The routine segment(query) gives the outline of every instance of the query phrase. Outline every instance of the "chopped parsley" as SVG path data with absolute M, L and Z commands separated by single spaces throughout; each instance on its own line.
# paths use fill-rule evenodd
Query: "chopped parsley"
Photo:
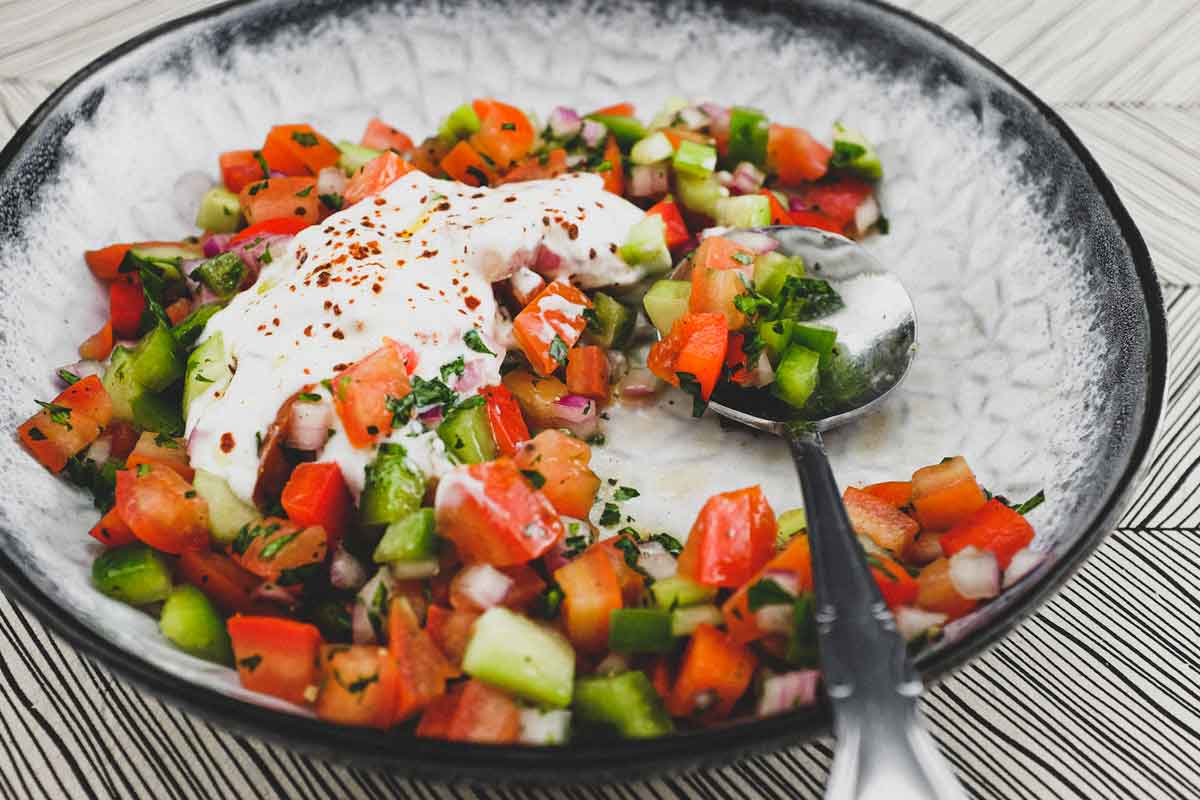
M 482 186 L 487 186 L 489 183 L 487 176 L 481 169 L 473 165 L 466 168 L 466 172 L 477 181 L 477 185 Z
M 581 554 L 590 544 L 588 536 L 581 534 L 576 534 L 565 537 L 564 542 L 566 549 L 563 554 L 567 559 L 572 559 Z
M 319 145 L 319 139 L 313 132 L 293 131 L 290 138 L 304 147 L 313 147 Z
M 453 376 L 463 376 L 465 368 L 464 358 L 461 355 L 453 360 L 442 365 L 440 369 L 440 375 L 443 381 L 447 381 Z
M 599 520 L 599 524 L 607 527 L 619 524 L 621 520 L 620 510 L 616 504 L 611 502 L 606 502 Z
M 322 401 L 322 397 L 319 393 L 303 392 L 297 395 L 297 400 L 301 402 L 306 402 L 313 403 Z
M 150 473 L 152 469 L 150 465 L 145 463 L 137 464 L 136 471 L 136 476 L 139 478 L 144 477 Z
M 703 398 L 703 389 L 694 374 L 685 372 L 677 372 L 676 374 L 679 380 L 679 388 L 686 393 L 692 396 L 693 400 L 692 416 L 697 418 L 703 416 L 709 402 Z
M 315 188 L 315 184 L 306 187 L 303 189 L 295 193 L 295 196 L 304 198 L 310 195 Z
M 266 544 L 259 555 L 260 559 L 266 561 L 273 560 L 283 548 L 289 544 L 299 536 L 300 531 L 296 531 L 292 533 L 275 539 Z
M 560 336 L 556 333 L 549 347 L 549 354 L 552 359 L 560 365 L 565 365 L 567 362 L 569 349 Z
M 463 340 L 467 347 L 472 351 L 493 356 L 497 354 L 491 351 L 483 341 L 478 329 L 473 328 L 464 334 Z
M 44 441 L 48 438 L 38 427 L 31 427 L 29 431 L 29 438 L 34 441 Z
M 250 185 L 248 193 L 251 197 L 268 187 L 268 181 L 261 181 Z
M 540 489 L 545 485 L 546 481 L 545 477 L 539 472 L 535 470 L 521 470 L 522 475 L 531 483 L 535 489 Z
M 80 455 L 69 458 L 61 474 L 73 484 L 87 490 L 92 494 L 95 507 L 103 512 L 113 507 L 117 469 L 124 465 L 115 461 L 108 461 L 102 464 Z M 44 440 L 45 434 L 33 427 L 30 432 L 31 438 L 39 440 L 34 434 L 35 430 Z
M 286 587 L 305 583 L 313 576 L 317 573 L 322 566 L 320 562 L 314 562 L 282 570 L 276 582 L 280 587 Z
M 835 140 L 832 155 L 829 162 L 829 166 L 837 168 L 849 166 L 858 158 L 866 154 L 866 148 L 859 144 L 853 142 L 842 140 Z
M 620 486 L 614 493 L 613 500 L 617 502 L 621 502 L 638 497 L 640 496 L 640 492 L 632 487 Z
M 557 618 L 564 595 L 560 587 L 552 584 L 539 594 L 535 602 L 533 611 L 538 616 L 546 620 Z
M 1013 510 L 1022 515 L 1026 514 L 1042 504 L 1046 500 L 1044 490 L 1039 490 L 1037 493 L 1022 503 L 1013 507 Z
M 334 211 L 339 210 L 344 206 L 344 200 L 343 195 L 336 193 L 319 194 L 319 199 L 322 204 Z
M 158 433 L 155 437 L 154 442 L 156 446 L 167 449 L 179 449 L 180 446 L 174 437 L 164 433 Z
M 731 255 L 733 260 L 743 265 L 749 265 L 753 263 L 753 256 L 746 252 L 738 251 Z
M 650 537 L 650 541 L 657 542 L 664 547 L 665 550 L 673 556 L 678 557 L 683 549 L 683 545 L 679 540 L 667 533 L 661 532 Z
M 508 122 L 510 123 L 503 123 L 501 126 L 501 130 L 506 131 L 515 131 L 516 127 L 515 123 Z
M 39 401 L 35 401 L 48 414 L 52 423 L 65 427 L 68 431 L 74 429 L 70 421 L 72 410 L 68 407 L 49 402 Z
M 763 579 L 750 586 L 747 593 L 748 607 L 752 613 L 762 607 L 771 605 L 790 604 L 794 602 L 796 598 L 788 592 L 775 581 L 770 579 Z
M 78 375 L 64 368 L 57 370 L 57 376 L 68 385 L 73 385 L 81 379 Z
M 602 324 L 598 315 L 594 308 L 585 307 L 582 312 L 582 318 L 587 322 L 586 329 L 598 333 L 603 331 Z
M 270 177 L 270 169 L 261 151 L 257 150 L 253 152 L 253 156 L 262 171 L 262 176 L 265 180 Z
M 598 172 L 604 172 L 611 171 L 613 167 L 610 160 L 605 159 L 598 164 L 594 167 L 593 171 Z
M 606 436 L 602 433 L 596 433 L 586 440 L 589 445 L 596 446 L 603 446 L 606 442 Z
M 257 654 L 238 660 L 237 665 L 239 668 L 243 668 L 250 672 L 254 671 L 262 661 L 262 656 Z

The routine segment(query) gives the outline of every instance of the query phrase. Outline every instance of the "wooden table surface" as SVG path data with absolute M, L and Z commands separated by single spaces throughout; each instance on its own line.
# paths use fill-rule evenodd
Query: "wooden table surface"
M 1170 326 L 1172 384 L 1158 452 L 1116 531 L 1054 599 L 994 649 L 927 693 L 925 707 L 933 732 L 974 796 L 982 798 L 1200 798 L 1200 522 L 1200 427 L 1197 423 L 1200 358 L 1200 2 L 1182 0 L 910 0 L 902 4 L 958 35 L 1021 80 L 1062 114 L 1107 171 L 1150 246 L 1165 294 Z M 75 653 L 7 598 L 0 598 L 0 798 L 465 797 L 818 798 L 830 757 L 824 742 L 706 772 L 609 787 L 522 791 L 428 784 L 321 762 L 220 729 L 143 693 Z M 147 27 L 211 4 L 202 0 L 10 0 L 0 3 L 0 142 L 4 142 L 55 86 L 91 59 Z

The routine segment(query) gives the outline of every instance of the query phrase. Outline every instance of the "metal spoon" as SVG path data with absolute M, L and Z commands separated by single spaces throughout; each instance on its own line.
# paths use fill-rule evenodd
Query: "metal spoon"
M 923 686 L 907 655 L 906 648 L 865 561 L 863 549 L 851 526 L 821 440 L 821 433 L 857 418 L 878 406 L 903 379 L 914 357 L 916 322 L 911 298 L 897 278 L 885 271 L 862 247 L 841 236 L 812 228 L 768 227 L 750 232 L 774 237 L 782 254 L 804 258 L 807 275 L 826 279 L 841 294 L 846 307 L 821 321 L 838 329 L 837 352 L 828 371 L 823 370 L 821 385 L 799 421 L 795 409 L 757 394 L 730 388 L 716 391 L 709 407 L 727 419 L 786 438 L 790 446 L 804 496 L 814 575 L 821 668 L 833 711 L 837 744 L 825 797 L 829 800 L 864 798 L 884 800 L 967 797 L 923 725 L 917 702 Z

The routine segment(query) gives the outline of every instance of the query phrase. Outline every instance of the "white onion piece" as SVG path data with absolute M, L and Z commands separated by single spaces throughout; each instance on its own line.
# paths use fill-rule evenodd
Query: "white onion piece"
M 111 436 L 106 433 L 97 438 L 87 449 L 87 457 L 98 464 L 103 464 L 108 461 L 111 452 L 112 440 Z
M 629 369 L 629 361 L 627 356 L 623 353 L 615 349 L 606 351 L 606 356 L 609 367 L 609 379 L 610 383 L 616 383 L 628 373 Z
M 619 674 L 628 671 L 630 667 L 628 657 L 623 654 L 616 652 L 610 652 L 603 660 L 596 665 L 595 672 L 597 675 L 606 676 Z
M 602 124 L 594 120 L 586 119 L 582 122 L 581 129 L 581 135 L 586 146 L 592 148 L 598 146 L 605 138 L 607 134 L 607 128 Z
M 860 234 L 864 233 L 880 219 L 881 211 L 878 202 L 873 195 L 868 195 L 859 205 L 855 211 L 854 220 L 855 230 Z
M 617 393 L 623 397 L 645 398 L 655 396 L 661 388 L 662 382 L 646 367 L 636 367 L 631 369 L 617 384 Z
M 897 630 L 905 641 L 910 641 L 922 635 L 931 629 L 944 625 L 948 619 L 948 614 L 933 612 L 909 606 L 899 606 L 893 611 Z
M 543 710 L 534 708 L 525 708 L 520 711 L 520 729 L 519 740 L 521 744 L 543 746 L 564 744 L 568 741 L 571 721 L 571 711 L 564 709 Z
M 458 589 L 467 600 L 480 609 L 485 610 L 498 605 L 503 601 L 513 584 L 512 578 L 489 564 L 475 564 L 465 568 L 454 578 Z
M 1014 554 L 1003 576 L 1002 587 L 1006 589 L 1019 581 L 1046 560 L 1047 556 L 1045 552 L 1035 551 L 1027 547 Z
M 566 395 L 553 404 L 554 413 L 552 423 L 549 427 L 562 427 L 567 429 L 578 438 L 586 440 L 596 434 L 599 428 L 599 420 L 596 403 L 588 398 L 578 395 Z
M 390 571 L 393 578 L 401 581 L 422 579 L 432 577 L 438 574 L 440 567 L 437 558 L 418 561 L 398 561 L 390 563 Z
M 751 162 L 740 162 L 733 172 L 730 188 L 742 194 L 751 194 L 757 192 L 765 182 L 766 175 Z
M 958 594 L 968 598 L 983 599 L 994 597 L 1000 592 L 1000 570 L 995 554 L 972 546 L 968 546 L 951 557 L 949 561 L 949 578 Z
M 362 586 L 355 599 L 352 615 L 352 632 L 354 644 L 370 644 L 378 641 L 370 619 L 371 606 L 381 585 L 385 587 L 385 600 L 382 612 L 386 614 L 388 605 L 387 600 L 395 590 L 396 584 L 388 568 L 384 566 L 379 569 L 374 576 Z M 386 625 L 382 626 L 386 631 Z
M 755 612 L 755 623 L 761 631 L 771 634 L 786 634 L 791 632 L 794 626 L 794 608 L 792 604 L 781 604 L 762 605 Z
M 655 580 L 660 580 L 674 576 L 677 570 L 676 559 L 658 541 L 652 541 L 639 544 L 638 566 Z
M 759 580 L 764 581 L 768 580 L 772 581 L 784 591 L 793 597 L 799 596 L 800 590 L 800 583 L 798 575 L 794 572 L 787 570 L 767 570 L 761 576 Z
M 689 106 L 679 111 L 678 116 L 681 123 L 688 129 L 695 130 L 705 127 L 710 123 L 710 116 L 700 109 L 694 106 Z
M 765 353 L 761 353 L 758 361 L 754 369 L 750 371 L 749 381 L 748 385 L 755 387 L 763 387 L 768 386 L 774 382 L 775 378 L 775 373 Z
M 330 582 L 336 588 L 344 590 L 356 590 L 362 587 L 369 577 L 364 564 L 340 545 L 335 549 L 330 562 Z
M 321 449 L 329 438 L 329 432 L 332 420 L 332 408 L 326 401 L 312 402 L 298 400 L 291 405 L 286 441 L 288 446 L 296 450 L 315 451 Z
M 566 165 L 572 169 L 581 165 L 587 162 L 588 156 L 584 153 L 576 153 L 574 154 L 569 154 L 566 158 Z
M 767 677 L 763 682 L 757 710 L 757 716 L 765 716 L 814 705 L 817 700 L 817 695 L 820 679 L 820 672 L 816 670 L 801 670 Z
M 733 173 L 727 170 L 720 170 L 714 173 L 717 180 L 722 187 L 729 188 L 733 186 L 734 182 L 734 178 Z
M 329 166 L 320 170 L 317 176 L 316 190 L 319 195 L 335 194 L 340 195 L 344 190 L 349 180 L 343 170 L 336 166 Z
M 780 247 L 778 240 L 771 236 L 757 231 L 745 230 L 732 230 L 727 233 L 726 238 L 746 247 L 757 254 L 772 252 Z
M 561 139 L 570 139 L 580 132 L 584 123 L 579 114 L 573 109 L 560 106 L 554 109 L 549 116 L 547 124 L 555 136 Z
M 664 194 L 669 190 L 669 173 L 666 164 L 652 164 L 650 165 L 635 165 L 631 171 L 629 192 L 631 196 L 642 198 L 653 197 Z

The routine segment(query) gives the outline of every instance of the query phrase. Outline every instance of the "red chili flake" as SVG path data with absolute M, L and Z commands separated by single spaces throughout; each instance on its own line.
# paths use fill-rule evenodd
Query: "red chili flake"
M 617 253 L 619 249 L 617 244 L 613 243 L 610 243 L 609 248 L 612 253 L 615 254 Z
M 378 294 L 382 292 L 382 287 L 380 283 L 376 282 L 373 283 L 371 288 L 374 293 Z
M 313 327 L 311 323 L 304 328 L 303 332 L 305 336 L 310 337 L 313 335 Z
M 332 309 L 335 316 L 340 316 L 342 313 L 341 305 L 335 304 Z
M 349 365 L 345 363 L 339 363 L 334 365 L 333 370 L 335 372 L 340 372 L 348 369 Z
M 417 282 L 416 285 L 420 288 L 427 291 L 431 288 L 430 286 L 422 282 Z
M 504 202 L 507 203 L 516 202 L 517 198 L 514 196 L 510 196 L 505 198 Z
M 589 251 L 589 257 L 590 259 L 594 259 L 597 257 L 597 253 L 595 249 L 596 248 L 590 248 Z
M 550 220 L 549 216 L 544 216 L 542 221 L 544 226 L 549 226 L 550 224 Z
M 567 226 L 567 230 L 569 238 L 573 240 L 577 239 L 579 234 L 579 229 L 577 225 L 572 223 Z
M 332 301 L 328 300 L 326 300 L 323 305 L 323 309 L 327 311 L 331 309 L 332 307 Z
M 344 334 L 341 329 L 336 329 L 331 334 L 333 338 L 339 340 L 344 339 Z
M 233 434 L 230 432 L 226 432 L 221 435 L 220 442 L 220 449 L 225 453 L 230 453 L 234 448 L 236 444 Z
M 473 296 L 467 296 L 464 300 L 467 307 L 471 310 L 475 310 L 480 304 L 480 300 Z
M 374 201 L 375 205 L 380 206 L 385 205 L 387 201 L 381 197 L 377 197 Z
M 437 256 L 438 252 L 437 250 L 424 250 L 417 258 L 432 258 Z

